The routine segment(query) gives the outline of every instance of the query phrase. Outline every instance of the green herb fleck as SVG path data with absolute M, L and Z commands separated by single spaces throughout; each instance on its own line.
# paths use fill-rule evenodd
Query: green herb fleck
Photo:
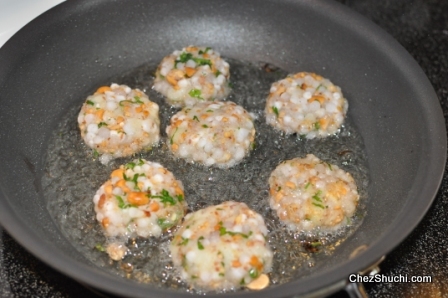
M 240 282 L 240 285 L 245 285 L 245 280 L 243 277 Z
M 214 112 L 214 111 L 210 109 L 205 112 Z
M 227 231 L 228 230 L 224 227 L 220 226 L 219 230 L 220 234 L 220 236 L 227 234 L 231 236 L 239 235 L 246 239 L 250 237 L 252 235 L 252 231 L 251 231 L 247 234 L 237 232 Z M 222 225 L 222 222 L 220 222 L 220 225 Z
M 272 110 L 276 115 L 277 118 L 279 115 L 279 111 L 277 107 L 273 106 L 272 105 Z
M 277 188 L 277 192 L 279 192 L 282 188 L 280 186 Z
M 316 91 L 318 91 L 319 88 L 322 87 L 322 84 L 319 84 L 315 90 Z
M 316 194 L 312 196 L 312 200 L 313 199 L 319 202 L 322 202 L 322 199 L 318 196 L 320 196 L 322 192 L 323 191 L 319 190 L 315 193 Z
M 193 59 L 192 59 L 196 64 L 200 66 L 205 65 L 209 65 L 211 67 L 212 65 L 211 60 L 202 58 L 199 58 L 193 57 Z
M 168 229 L 169 228 L 173 226 L 173 224 L 170 220 L 161 218 L 157 220 L 157 224 L 159 225 L 162 230 Z
M 202 58 L 195 57 L 190 53 L 188 53 L 184 52 L 180 54 L 179 59 L 175 60 L 175 62 L 174 67 L 177 68 L 177 64 L 180 63 L 185 63 L 189 60 L 193 60 L 196 64 L 200 66 L 203 65 L 207 65 L 212 66 L 211 60 Z
M 201 96 L 201 90 L 197 89 L 193 89 L 191 90 L 190 90 L 188 94 L 192 97 L 195 98 L 202 100 L 204 99 Z
M 107 123 L 103 122 L 101 122 L 98 124 L 98 128 L 101 128 L 103 126 L 107 126 Z
M 330 163 L 326 162 L 327 165 L 332 172 L 332 165 Z
M 215 75 L 217 77 L 222 73 L 218 70 L 216 70 Z
M 157 198 L 160 199 L 163 204 L 166 205 L 167 203 L 171 205 L 175 205 L 176 203 L 175 199 L 174 198 L 170 196 L 169 192 L 167 190 L 163 189 L 161 192 L 161 195 L 154 195 L 149 197 L 153 198 Z M 180 203 L 183 199 L 182 195 L 180 195 L 176 197 Z
M 310 245 L 313 247 L 321 246 L 322 244 L 322 242 L 318 241 L 313 241 L 315 242 L 310 242 Z
M 205 47 L 207 48 L 203 51 L 201 50 L 200 49 L 198 53 L 200 54 L 204 54 L 208 52 L 210 49 L 211 51 L 211 47 Z
M 203 250 L 204 248 L 203 244 L 200 242 L 205 238 L 202 236 L 198 238 L 197 242 L 198 248 L 199 250 Z
M 178 130 L 178 126 L 175 131 L 171 137 L 170 140 L 170 144 L 173 144 L 174 140 L 173 142 L 173 139 Z
M 313 125 L 315 130 L 319 130 L 321 127 L 320 123 L 319 122 L 315 122 Z
M 115 196 L 118 202 L 118 207 L 121 209 L 129 208 L 132 207 L 136 207 L 130 204 L 126 204 L 121 196 L 115 195 L 117 196 Z
M 86 103 L 90 105 L 94 106 L 94 102 L 90 100 L 87 100 Z
M 209 127 L 205 124 L 203 124 L 202 126 L 203 128 L 207 128 Z
M 141 101 L 139 96 L 134 96 L 135 103 L 138 103 L 143 104 L 143 101 Z
M 348 217 L 346 217 L 346 221 L 347 225 L 350 225 L 351 223 L 351 219 Z
M 256 142 L 255 141 L 250 144 L 252 150 L 255 150 L 256 148 Z
M 99 156 L 99 152 L 98 151 L 94 149 L 93 152 L 93 156 L 94 158 L 98 158 Z
M 325 209 L 325 206 L 321 204 L 313 202 L 312 203 L 313 205 L 320 208 Z
M 311 184 L 311 182 L 309 182 L 305 185 L 304 189 L 305 187 L 305 190 L 308 189 Z
M 184 246 L 188 244 L 189 239 L 187 238 L 182 237 L 182 240 L 179 244 L 179 246 Z
M 95 245 L 95 249 L 96 249 L 101 252 L 105 252 L 106 250 L 103 246 L 103 245 L 98 243 L 98 244 Z
M 133 162 L 130 162 L 126 164 L 125 167 L 127 169 L 132 169 L 137 165 Z
M 223 273 L 219 273 L 219 276 L 224 277 L 226 275 Z
M 184 201 L 183 200 L 183 195 L 180 194 L 176 196 L 177 200 L 180 202 Z
M 195 121 L 199 122 L 199 120 L 197 116 L 195 115 L 193 118 L 193 120 L 197 120 Z

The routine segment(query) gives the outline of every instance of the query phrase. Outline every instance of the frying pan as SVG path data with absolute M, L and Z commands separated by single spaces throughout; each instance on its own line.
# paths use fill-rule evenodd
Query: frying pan
M 149 62 L 156 63 L 169 52 L 190 44 L 207 45 L 219 50 L 225 56 L 248 61 L 272 63 L 290 72 L 305 70 L 317 72 L 329 78 L 336 78 L 350 102 L 349 115 L 363 137 L 370 171 L 370 184 L 368 188 L 367 214 L 360 228 L 336 250 L 328 262 L 308 276 L 285 284 L 272 286 L 260 292 L 233 292 L 234 297 L 282 297 L 296 295 L 325 295 L 345 286 L 348 275 L 367 268 L 398 245 L 416 226 L 431 204 L 440 183 L 446 158 L 446 134 L 442 113 L 436 96 L 429 82 L 417 64 L 398 43 L 370 22 L 338 4 L 330 1 L 255 0 L 237 1 L 213 0 L 120 1 L 88 0 L 63 3 L 38 18 L 18 32 L 0 51 L 0 149 L 3 165 L 0 169 L 0 220 L 2 225 L 17 241 L 42 260 L 70 277 L 101 290 L 123 296 L 148 297 L 191 297 L 188 293 L 176 292 L 133 282 L 110 274 L 86 260 L 61 233 L 45 207 L 40 182 L 43 172 L 43 157 L 50 134 L 69 108 L 79 104 L 87 90 L 93 90 L 98 83 Z M 365 250 L 354 257 L 349 256 L 360 246 L 367 246 Z

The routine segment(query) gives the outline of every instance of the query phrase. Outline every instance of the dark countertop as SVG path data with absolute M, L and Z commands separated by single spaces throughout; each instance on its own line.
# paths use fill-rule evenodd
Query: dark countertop
M 446 118 L 448 113 L 448 0 L 337 0 L 370 19 L 389 33 L 403 45 L 420 65 L 430 80 L 440 100 Z M 365 285 L 368 293 L 372 297 L 448 297 L 448 239 L 447 235 L 448 219 L 448 174 L 445 170 L 444 179 L 433 205 L 423 220 L 410 236 L 389 255 L 380 267 L 383 274 L 387 276 L 400 275 L 432 275 L 433 283 L 402 284 L 398 283 L 371 283 Z M 8 234 L 0 229 L 0 297 L 100 297 L 78 283 L 64 276 L 41 262 L 31 255 L 11 238 Z M 348 297 L 345 292 L 337 292 L 331 298 Z

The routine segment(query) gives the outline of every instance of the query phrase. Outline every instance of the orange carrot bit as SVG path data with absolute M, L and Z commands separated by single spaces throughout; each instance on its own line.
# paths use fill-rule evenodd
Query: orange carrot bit
M 263 264 L 264 263 L 260 262 L 259 258 L 254 255 L 252 257 L 251 255 L 250 263 L 252 266 L 256 268 L 260 271 L 263 269 Z
M 321 104 L 323 104 L 326 100 L 324 96 L 319 95 L 315 95 L 313 96 L 309 99 L 308 100 L 309 104 L 310 103 L 316 100 L 317 101 Z
M 190 67 L 186 67 L 185 70 L 186 74 L 188 77 L 192 77 L 196 72 L 196 69 Z
M 106 195 L 104 194 L 103 193 L 100 197 L 99 201 L 98 202 L 98 208 L 102 209 L 106 201 Z
M 109 184 L 105 186 L 105 190 L 106 194 L 111 195 L 112 193 L 113 187 L 109 182 Z
M 149 200 L 149 198 L 145 195 L 148 193 L 142 192 L 130 192 L 127 198 L 130 204 L 136 205 L 139 206 L 148 204 Z
M 94 93 L 97 94 L 101 94 L 106 92 L 107 91 L 111 91 L 112 89 L 108 86 L 103 86 L 99 88 L 98 88 L 96 92 Z
M 111 178 L 115 177 L 122 178 L 123 178 L 124 170 L 122 169 L 118 169 L 114 170 L 111 174 Z
M 100 109 L 96 111 L 95 114 L 96 117 L 102 120 L 103 118 L 103 116 L 105 112 L 105 110 L 101 109 Z
M 149 209 L 153 212 L 154 212 L 158 211 L 160 207 L 158 203 L 153 201 L 152 201 L 149 206 Z
M 239 260 L 235 260 L 233 261 L 232 262 L 232 267 L 240 267 L 241 265 L 240 261 Z
M 106 228 L 109 226 L 110 222 L 109 218 L 108 217 L 104 217 L 106 218 L 103 218 L 102 222 L 101 222 L 103 227 Z

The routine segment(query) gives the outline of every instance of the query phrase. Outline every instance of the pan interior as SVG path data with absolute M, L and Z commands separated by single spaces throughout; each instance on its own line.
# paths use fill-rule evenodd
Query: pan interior
M 334 3 L 326 1 L 246 1 L 236 4 L 231 1 L 129 1 L 111 2 L 98 0 L 65 3 L 47 13 L 22 30 L 0 50 L 0 124 L 0 144 L 4 165 L 1 169 L 1 223 L 19 242 L 48 263 L 75 278 L 99 288 L 125 295 L 131 290 L 137 296 L 145 296 L 148 288 L 107 274 L 95 267 L 64 237 L 47 210 L 41 182 L 44 175 L 44 156 L 52 133 L 65 115 L 100 84 L 147 63 L 155 66 L 167 53 L 190 44 L 209 45 L 228 57 L 241 61 L 268 62 L 289 72 L 312 71 L 329 78 L 342 88 L 350 103 L 350 118 L 364 140 L 370 178 L 366 208 L 367 214 L 360 228 L 334 252 L 333 256 L 312 275 L 273 290 L 267 290 L 265 295 L 276 296 L 314 291 L 346 278 L 348 274 L 359 270 L 390 250 L 412 230 L 427 210 L 439 185 L 444 166 L 446 142 L 443 120 L 437 98 L 425 76 L 408 54 L 393 40 L 370 23 Z M 363 244 L 369 248 L 358 257 L 350 261 L 350 254 Z M 153 291 L 160 296 L 169 296 L 166 292 Z
M 229 169 L 208 168 L 187 163 L 172 156 L 165 143 L 168 138 L 163 128 L 167 126 L 172 115 L 179 110 L 169 106 L 161 95 L 151 89 L 156 66 L 144 65 L 120 77 L 112 78 L 106 84 L 112 82 L 123 84 L 142 90 L 160 106 L 163 142 L 160 146 L 132 157 L 118 159 L 105 166 L 100 164 L 93 151 L 82 142 L 76 120 L 83 99 L 66 114 L 52 134 L 46 154 L 44 173 L 42 178 L 43 196 L 50 213 L 66 238 L 91 262 L 121 276 L 162 287 L 185 290 L 190 290 L 187 284 L 180 282 L 179 275 L 173 267 L 169 255 L 169 243 L 173 230 L 159 239 L 132 239 L 126 244 L 132 253 L 119 262 L 111 262 L 105 253 L 93 248 L 106 248 L 107 241 L 102 234 L 100 224 L 95 221 L 92 198 L 98 188 L 106 181 L 113 170 L 137 158 L 159 162 L 175 174 L 176 178 L 182 181 L 190 211 L 194 211 L 230 200 L 246 203 L 251 208 L 263 216 L 269 230 L 268 241 L 274 252 L 274 265 L 269 275 L 273 284 L 280 284 L 311 275 L 323 265 L 337 247 L 360 226 L 366 210 L 368 179 L 367 161 L 361 136 L 349 117 L 337 135 L 322 139 L 307 140 L 297 135 L 284 135 L 267 124 L 264 115 L 264 103 L 273 82 L 286 77 L 287 72 L 269 65 L 244 62 L 226 58 L 231 66 L 232 92 L 228 99 L 244 107 L 254 115 L 257 133 L 255 141 L 256 147 L 242 163 Z M 351 173 L 357 183 L 361 198 L 356 215 L 352 218 L 343 220 L 349 222 L 349 226 L 334 233 L 290 233 L 280 222 L 276 214 L 270 209 L 268 179 L 275 167 L 285 160 L 303 156 L 313 153 L 326 162 L 336 165 Z

